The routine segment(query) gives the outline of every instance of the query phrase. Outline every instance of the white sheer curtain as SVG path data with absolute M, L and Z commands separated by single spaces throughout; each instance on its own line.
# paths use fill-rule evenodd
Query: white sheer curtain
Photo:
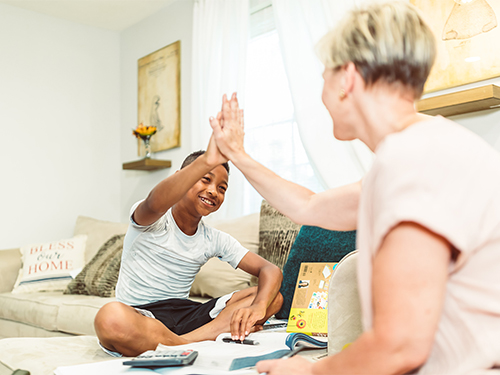
M 191 144 L 193 150 L 206 149 L 211 134 L 211 130 L 208 120 L 209 116 L 215 116 L 220 109 L 222 96 L 225 93 L 229 95 L 236 91 L 241 104 L 245 103 L 243 98 L 248 35 L 249 9 L 248 0 L 196 0 L 194 4 L 193 27 L 192 104 Z M 233 167 L 230 173 L 230 186 L 226 195 L 227 204 L 223 204 L 221 208 L 213 217 L 219 218 L 230 218 L 239 216 L 242 211 L 242 199 L 240 195 L 243 177 L 239 171 Z
M 272 0 L 276 26 L 279 35 L 282 54 L 294 105 L 295 113 L 302 142 L 310 161 L 318 176 L 326 188 L 336 187 L 359 180 L 366 172 L 371 164 L 373 156 L 370 150 L 359 141 L 347 142 L 338 141 L 333 137 L 332 120 L 322 102 L 321 95 L 323 85 L 322 74 L 324 68 L 317 57 L 314 48 L 317 41 L 333 27 L 336 23 L 356 2 L 355 0 Z

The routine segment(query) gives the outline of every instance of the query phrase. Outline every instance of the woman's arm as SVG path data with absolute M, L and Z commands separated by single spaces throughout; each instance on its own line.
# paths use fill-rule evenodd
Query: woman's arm
M 243 144 L 244 136 L 243 113 L 239 108 L 235 93 L 229 102 L 224 95 L 222 111 L 216 118 L 211 118 L 210 121 L 219 150 L 232 161 L 235 166 L 241 171 L 252 185 L 272 206 L 298 224 L 314 225 L 333 230 L 356 230 L 358 204 L 361 190 L 361 181 L 348 185 L 316 194 L 308 189 L 282 178 L 253 159 L 246 153 Z
M 292 362 L 284 361 L 263 361 L 257 365 L 258 372 L 266 372 L 270 375 L 283 374 L 403 374 L 424 364 L 430 352 L 441 315 L 448 275 L 448 267 L 451 257 L 451 246 L 447 240 L 417 224 L 404 222 L 398 225 L 388 233 L 374 259 L 372 280 L 373 302 L 373 327 L 364 333 L 353 343 L 338 354 L 319 361 L 311 365 L 298 358 Z M 308 373 L 297 367 L 302 362 Z

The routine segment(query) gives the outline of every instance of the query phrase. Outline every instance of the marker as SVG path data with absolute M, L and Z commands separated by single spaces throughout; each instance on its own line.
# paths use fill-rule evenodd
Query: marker
M 228 343 L 240 344 L 249 345 L 259 345 L 259 342 L 250 339 L 238 340 L 234 340 L 229 337 L 224 337 L 222 340 L 223 342 Z

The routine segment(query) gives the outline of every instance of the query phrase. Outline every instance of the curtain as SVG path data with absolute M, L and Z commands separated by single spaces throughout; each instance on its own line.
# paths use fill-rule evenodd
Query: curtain
M 241 106 L 244 102 L 243 95 L 248 34 L 249 10 L 248 0 L 195 0 L 193 18 L 192 82 L 191 145 L 192 150 L 206 149 L 212 131 L 208 120 L 210 116 L 215 116 L 221 107 L 222 96 L 225 92 L 229 96 L 234 92 L 238 92 L 238 96 Z M 230 204 L 224 204 L 214 216 L 219 219 L 237 217 L 242 211 L 242 199 L 239 197 L 244 176 L 233 166 L 230 173 L 229 189 L 226 194 L 226 200 Z
M 336 140 L 333 135 L 332 120 L 321 99 L 323 83 L 322 75 L 324 68 L 317 56 L 314 49 L 316 44 L 322 36 L 328 32 L 349 9 L 355 5 L 356 0 L 272 0 L 276 26 L 279 35 L 282 55 L 290 87 L 297 122 L 301 139 L 312 166 L 325 188 L 331 188 L 357 181 L 364 175 L 371 165 L 373 156 L 370 150 L 361 142 L 357 140 L 348 142 Z

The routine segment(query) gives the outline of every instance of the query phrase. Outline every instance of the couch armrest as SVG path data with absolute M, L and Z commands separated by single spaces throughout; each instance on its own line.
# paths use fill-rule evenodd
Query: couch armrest
M 12 291 L 14 285 L 21 267 L 21 254 L 19 249 L 10 249 L 8 250 L 0 250 L 0 293 L 3 293 Z

